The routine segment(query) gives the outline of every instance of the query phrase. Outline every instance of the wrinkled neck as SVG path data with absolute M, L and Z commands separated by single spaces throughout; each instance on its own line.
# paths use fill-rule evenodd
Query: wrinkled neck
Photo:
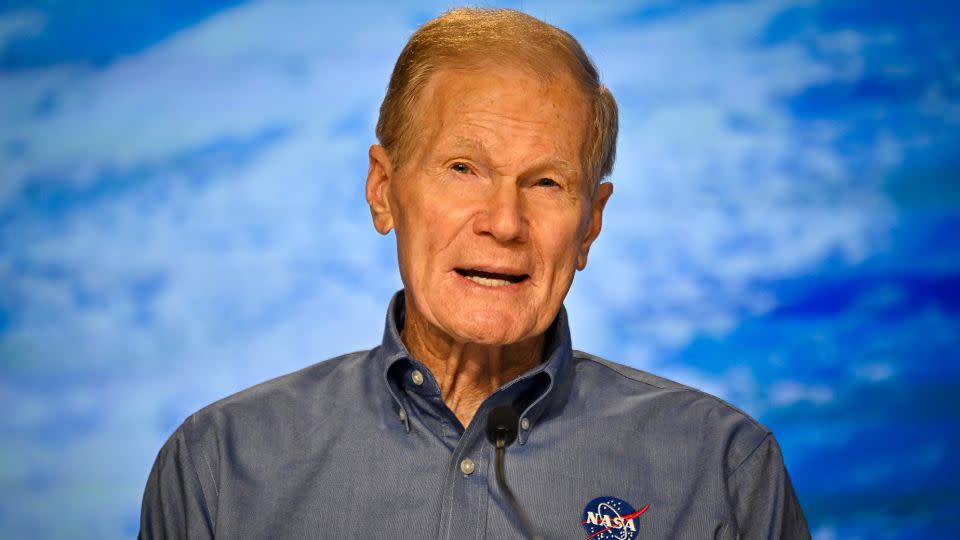
M 497 345 L 458 342 L 437 328 L 411 314 L 410 310 L 400 337 L 410 353 L 430 370 L 438 382 L 445 403 L 454 413 L 464 427 L 468 426 L 482 402 L 501 386 L 539 364 L 542 360 L 545 338 L 543 334 L 517 343 Z

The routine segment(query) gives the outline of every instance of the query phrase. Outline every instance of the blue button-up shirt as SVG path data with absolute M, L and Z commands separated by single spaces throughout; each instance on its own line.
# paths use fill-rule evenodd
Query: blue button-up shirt
M 142 509 L 141 538 L 521 538 L 518 521 L 495 481 L 494 449 L 485 436 L 486 415 L 497 405 L 511 405 L 520 416 L 518 441 L 505 451 L 506 479 L 538 532 L 546 538 L 644 538 L 808 538 L 807 527 L 772 433 L 740 411 L 713 396 L 652 375 L 573 350 L 563 309 L 548 332 L 543 363 L 497 389 L 479 408 L 472 422 L 464 428 L 444 402 L 437 381 L 424 365 L 411 356 L 400 339 L 404 310 L 402 291 L 392 301 L 380 347 L 331 359 L 249 389 L 211 405 L 187 418 L 161 449 L 147 483 Z

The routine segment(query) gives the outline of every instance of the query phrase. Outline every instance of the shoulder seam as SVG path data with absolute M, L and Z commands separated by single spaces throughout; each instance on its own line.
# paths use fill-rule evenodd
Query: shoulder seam
M 699 389 L 675 382 L 677 386 L 673 388 L 654 384 L 648 381 L 638 379 L 608 365 L 609 361 L 601 362 L 594 356 L 581 351 L 574 351 L 574 357 L 599 365 L 629 380 L 663 390 L 676 391 L 684 391 L 691 392 L 710 399 L 730 410 L 748 419 L 753 426 L 765 433 L 764 440 L 771 434 L 770 430 L 764 426 L 752 416 L 739 408 L 729 403 L 725 400 Z
M 215 490 L 215 492 L 219 500 L 219 488 L 216 479 L 209 461 L 206 455 L 205 451 L 201 444 L 198 448 L 201 458 L 203 461 L 207 471 L 210 477 Z M 193 417 L 191 415 L 191 420 Z
M 192 414 L 189 420 L 194 420 L 196 416 L 213 410 L 245 395 L 251 394 L 257 391 L 265 389 L 280 382 L 285 379 L 292 379 L 297 376 L 318 368 L 323 365 L 345 360 L 349 358 L 354 358 L 358 356 L 371 353 L 374 349 L 368 349 L 343 354 L 310 364 L 290 372 L 281 374 L 266 380 L 224 396 L 208 404 Z
M 738 473 L 741 468 L 755 455 L 762 445 L 768 441 L 772 436 L 771 432 L 767 431 L 766 435 L 762 438 L 752 450 L 746 454 L 742 461 L 727 474 L 727 479 L 734 475 Z
M 214 515 L 212 515 L 210 506 L 206 494 L 202 488 L 203 485 L 187 439 L 185 430 L 181 427 L 180 432 L 180 436 L 183 441 L 185 451 L 190 461 L 193 471 L 196 476 L 201 488 L 202 501 L 205 510 L 211 521 L 211 526 L 213 526 Z M 211 467 L 207 459 L 201 444 L 198 449 L 213 483 L 217 497 L 219 498 L 219 489 Z M 196 413 L 190 415 L 188 421 L 195 424 L 196 418 Z
M 592 355 L 579 351 L 574 351 L 574 357 L 600 366 L 622 377 L 632 381 L 662 389 L 669 389 L 663 386 L 659 386 L 650 382 L 638 379 L 620 371 L 604 362 L 598 361 L 598 359 Z M 677 389 L 681 390 L 690 388 L 685 387 L 677 388 Z

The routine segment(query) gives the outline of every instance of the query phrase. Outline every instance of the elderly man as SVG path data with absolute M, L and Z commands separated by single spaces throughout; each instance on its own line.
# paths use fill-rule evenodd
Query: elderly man
M 193 414 L 163 446 L 149 479 L 143 504 L 141 537 L 312 538 L 511 538 L 541 535 L 547 538 L 808 538 L 805 521 L 771 432 L 728 404 L 696 390 L 572 349 L 562 301 L 600 232 L 604 207 L 614 188 L 601 180 L 611 172 L 617 131 L 616 104 L 580 45 L 567 33 L 516 11 L 457 9 L 427 23 L 412 36 L 396 63 L 376 128 L 380 144 L 370 147 L 366 194 L 376 231 L 395 232 L 403 291 L 396 294 L 388 310 L 382 344 L 372 350 L 338 357 L 234 395 Z

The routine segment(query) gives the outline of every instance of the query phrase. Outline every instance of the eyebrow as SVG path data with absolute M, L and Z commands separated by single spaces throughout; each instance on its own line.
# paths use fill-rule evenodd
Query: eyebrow
M 551 157 L 533 164 L 529 169 L 552 169 L 557 170 L 561 173 L 572 178 L 579 178 L 575 167 L 566 160 L 561 158 Z M 476 151 L 489 160 L 490 153 L 482 141 L 476 139 L 463 137 L 457 137 L 451 148 L 458 149 L 464 148 Z

